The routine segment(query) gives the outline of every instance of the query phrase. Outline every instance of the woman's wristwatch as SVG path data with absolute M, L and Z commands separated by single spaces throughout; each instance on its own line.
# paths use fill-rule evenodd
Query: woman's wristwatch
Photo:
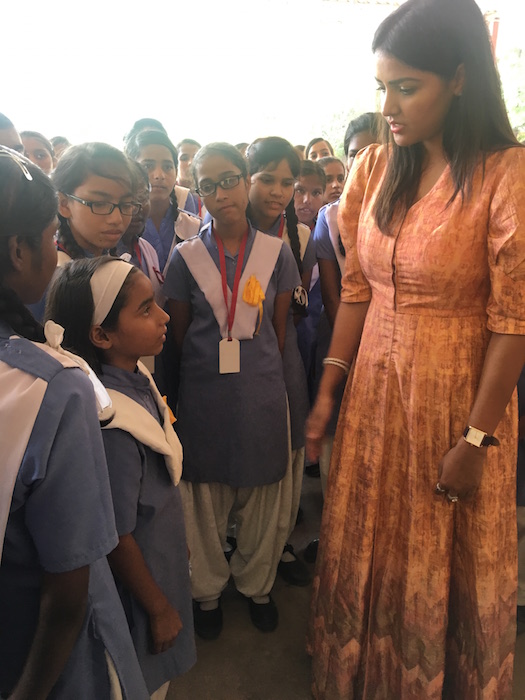
M 489 435 L 481 430 L 469 425 L 464 429 L 463 437 L 466 442 L 478 448 L 480 447 L 499 446 L 500 442 L 496 437 Z

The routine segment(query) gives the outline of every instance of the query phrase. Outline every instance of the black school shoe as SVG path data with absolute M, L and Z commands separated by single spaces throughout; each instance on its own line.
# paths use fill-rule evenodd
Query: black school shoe
M 217 608 L 210 611 L 205 611 L 201 609 L 200 605 L 197 601 L 193 601 L 193 608 L 194 626 L 196 634 L 202 639 L 207 640 L 213 640 L 218 638 L 222 630 L 223 624 L 223 616 L 220 599 L 219 599 Z
M 318 553 L 319 539 L 314 539 L 308 544 L 303 553 L 303 557 L 306 562 L 311 564 L 315 563 Z
M 301 587 L 306 586 L 311 582 L 311 578 L 310 573 L 307 568 L 295 555 L 292 545 L 286 544 L 282 553 L 288 552 L 294 556 L 294 560 L 289 562 L 280 561 L 278 565 L 278 572 L 285 582 L 289 584 Z
M 310 464 L 306 465 L 304 471 L 307 476 L 313 478 L 320 478 L 320 467 L 319 463 L 314 463 L 316 464 Z
M 259 604 L 255 603 L 250 597 L 249 602 L 249 608 L 251 621 L 256 628 L 263 632 L 272 632 L 277 628 L 279 619 L 277 608 L 270 595 L 268 603 Z

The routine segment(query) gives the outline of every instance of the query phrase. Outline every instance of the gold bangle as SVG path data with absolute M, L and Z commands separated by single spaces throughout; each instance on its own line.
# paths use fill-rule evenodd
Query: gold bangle
M 323 360 L 323 366 L 330 365 L 335 366 L 341 369 L 347 376 L 350 369 L 350 364 L 347 362 L 341 359 L 333 357 L 325 357 Z

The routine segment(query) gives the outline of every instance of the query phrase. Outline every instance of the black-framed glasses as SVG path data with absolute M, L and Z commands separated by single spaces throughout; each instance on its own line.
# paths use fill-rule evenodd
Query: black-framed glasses
M 217 182 L 205 182 L 199 185 L 196 189 L 197 194 L 203 197 L 209 196 L 215 193 L 219 185 L 224 190 L 229 190 L 235 188 L 243 177 L 242 173 L 237 175 L 229 176 Z
M 141 204 L 134 202 L 125 202 L 117 204 L 106 201 L 87 201 L 71 194 L 66 194 L 67 197 L 90 208 L 94 215 L 109 215 L 113 212 L 115 208 L 118 208 L 123 216 L 135 216 L 142 208 Z
M 11 149 L 5 146 L 0 146 L 0 157 L 4 157 L 8 158 L 14 162 L 19 167 L 22 172 L 24 176 L 28 181 L 32 181 L 33 178 L 26 165 L 25 160 L 18 152 Z

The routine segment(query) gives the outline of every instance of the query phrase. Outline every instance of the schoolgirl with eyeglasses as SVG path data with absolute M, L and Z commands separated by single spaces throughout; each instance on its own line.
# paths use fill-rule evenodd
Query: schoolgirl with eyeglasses
M 106 557 L 118 542 L 94 390 L 83 365 L 61 350 L 55 326 L 44 330 L 24 306 L 40 299 L 56 267 L 55 233 L 57 224 L 57 197 L 51 182 L 37 166 L 9 149 L 0 147 L 0 616 L 0 698 L 79 700 L 122 698 L 129 700 L 148 700 L 149 695 L 141 673 L 126 620 Z M 105 397 L 99 393 L 99 404 L 102 409 Z
M 238 591 L 248 599 L 252 623 L 261 631 L 270 632 L 278 625 L 278 612 L 270 594 L 288 532 L 291 492 L 291 469 L 286 391 L 282 356 L 292 291 L 300 281 L 293 255 L 283 241 L 256 230 L 246 215 L 250 185 L 246 161 L 234 146 L 216 142 L 200 149 L 192 165 L 198 192 L 213 220 L 196 237 L 176 245 L 168 268 L 164 288 L 177 346 L 181 355 L 180 383 L 176 427 L 184 449 L 184 469 L 181 484 L 193 574 L 192 586 L 196 632 L 203 638 L 216 639 L 222 628 L 221 593 L 232 576 Z M 228 521 L 236 523 L 237 547 L 228 562 L 226 557 Z
M 131 222 L 133 216 L 139 212 L 141 205 L 134 199 L 133 178 L 129 162 L 125 155 L 117 149 L 107 144 L 94 142 L 70 147 L 58 163 L 52 178 L 59 195 L 59 225 L 57 239 L 59 265 L 73 259 L 98 256 L 108 253 L 117 245 Z

